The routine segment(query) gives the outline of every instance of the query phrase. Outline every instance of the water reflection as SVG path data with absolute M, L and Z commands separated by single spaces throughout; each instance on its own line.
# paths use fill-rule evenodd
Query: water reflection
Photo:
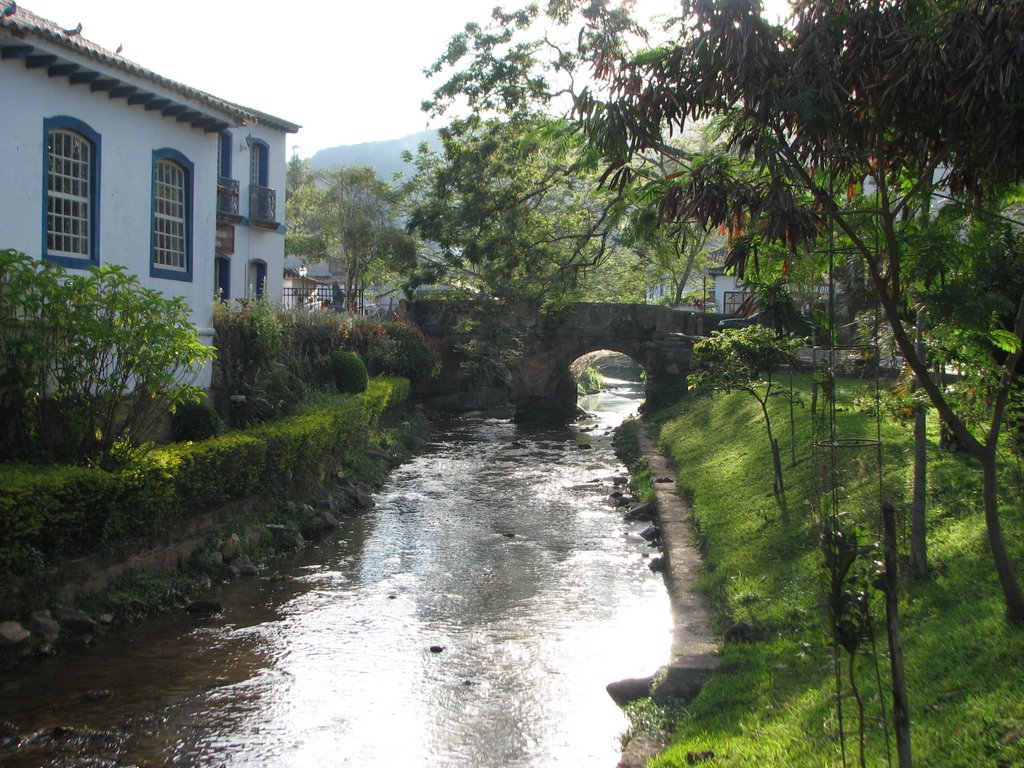
M 340 540 L 300 554 L 281 576 L 238 581 L 222 588 L 218 597 L 228 607 L 222 617 L 197 624 L 180 620 L 143 627 L 124 641 L 106 643 L 79 659 L 54 659 L 0 684 L 0 717 L 29 732 L 67 726 L 109 734 L 101 745 L 61 744 L 0 751 L 0 759 L 14 765 L 38 765 L 45 754 L 67 765 L 93 765 L 100 754 L 118 766 L 144 763 L 198 766 L 484 766 L 615 765 L 625 719 L 603 689 L 613 679 L 649 674 L 668 658 L 671 620 L 663 583 L 646 568 L 647 545 L 608 500 L 608 478 L 624 471 L 611 454 L 607 431 L 636 408 L 638 384 L 583 399 L 593 416 L 572 430 L 528 431 L 501 420 L 457 420 L 441 431 L 423 455 L 396 471 L 371 514 L 350 524 Z M 82 699 L 83 692 L 101 689 L 110 693 L 102 703 Z

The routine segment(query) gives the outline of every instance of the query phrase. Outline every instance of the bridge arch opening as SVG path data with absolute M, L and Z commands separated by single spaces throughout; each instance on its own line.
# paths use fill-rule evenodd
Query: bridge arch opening
M 570 364 L 569 371 L 576 384 L 577 398 L 577 413 L 582 417 L 595 417 L 595 413 L 600 413 L 597 426 L 613 427 L 637 413 L 644 401 L 646 373 L 642 365 L 627 354 L 605 349 L 584 354 Z

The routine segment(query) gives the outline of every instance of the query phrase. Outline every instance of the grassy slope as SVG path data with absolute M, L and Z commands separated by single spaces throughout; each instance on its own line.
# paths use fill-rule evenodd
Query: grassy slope
M 752 766 L 843 765 L 835 701 L 834 664 L 822 606 L 824 574 L 810 497 L 812 482 L 812 421 L 807 407 L 796 407 L 796 441 L 790 439 L 788 404 L 775 401 L 773 423 L 782 451 L 790 510 L 783 514 L 771 494 L 771 460 L 758 406 L 750 395 L 735 393 L 681 403 L 648 419 L 661 427 L 661 442 L 678 461 L 681 487 L 692 496 L 694 517 L 707 557 L 701 589 L 724 626 L 735 619 L 753 623 L 762 639 L 754 643 L 730 645 L 723 650 L 722 670 L 684 711 L 673 713 L 683 723 L 671 748 L 651 765 L 684 766 L 699 753 L 715 752 L 709 765 Z M 910 701 L 915 766 L 1024 766 L 1024 629 L 1007 627 L 980 513 L 980 476 L 968 458 L 931 448 L 929 456 L 929 535 L 930 579 L 904 585 L 901 619 Z M 881 426 L 885 491 L 901 510 L 909 510 L 912 444 L 909 426 L 884 420 Z M 858 660 L 858 683 L 866 702 L 866 765 L 885 765 L 885 737 L 871 657 Z M 863 383 L 840 384 L 837 420 L 841 436 L 876 436 L 876 420 L 865 404 Z M 841 456 L 851 499 L 876 500 L 879 480 L 873 451 L 852 451 Z M 1009 478 L 1003 518 L 1018 573 L 1024 576 L 1024 519 L 1019 481 Z M 846 763 L 859 764 L 855 703 L 843 679 Z M 882 681 L 888 680 L 885 631 L 880 619 L 876 636 Z M 877 532 L 879 524 L 852 500 L 842 508 L 859 516 L 866 529 Z M 797 449 L 797 464 L 789 467 L 793 443 Z

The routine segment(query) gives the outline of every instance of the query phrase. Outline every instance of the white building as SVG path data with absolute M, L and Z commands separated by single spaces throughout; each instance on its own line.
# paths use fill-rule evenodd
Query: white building
M 213 298 L 240 298 L 265 289 L 273 300 L 281 300 L 284 251 L 285 140 L 300 126 L 229 102 L 165 78 L 83 38 L 79 30 L 66 30 L 7 0 L 0 0 L 0 213 L 0 248 L 13 248 L 73 270 L 104 264 L 122 264 L 137 275 L 144 286 L 187 299 L 202 341 L 211 343 Z
M 725 268 L 721 266 L 716 266 L 708 269 L 706 274 L 711 283 L 708 299 L 709 306 L 713 312 L 728 315 L 737 315 L 740 307 L 751 293 L 744 285 L 742 280 L 733 275 L 725 273 Z

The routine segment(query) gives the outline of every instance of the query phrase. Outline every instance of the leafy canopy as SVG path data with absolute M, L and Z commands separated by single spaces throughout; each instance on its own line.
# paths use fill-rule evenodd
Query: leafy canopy
M 296 176 L 305 183 L 297 188 L 288 200 L 290 228 L 286 241 L 287 252 L 312 263 L 326 258 L 340 264 L 344 279 L 346 310 L 357 312 L 359 289 L 368 282 L 383 281 L 409 269 L 415 261 L 415 244 L 399 224 L 401 192 L 378 178 L 372 168 L 364 167 L 347 167 L 319 172 L 311 177 L 304 177 L 296 170 Z
M 767 23 L 756 0 L 684 2 L 686 22 L 676 43 L 594 66 L 607 91 L 591 90 L 577 101 L 581 126 L 605 161 L 604 183 L 621 191 L 641 183 L 651 154 L 665 154 L 666 137 L 712 117 L 720 127 L 725 152 L 674 159 L 687 165 L 687 172 L 665 179 L 658 204 L 663 220 L 695 220 L 745 237 L 731 256 L 738 265 L 756 253 L 758 242 L 782 243 L 794 260 L 821 242 L 831 258 L 838 242 L 859 260 L 902 354 L 933 405 L 967 451 L 982 463 L 982 495 L 990 547 L 1011 620 L 1024 622 L 1024 595 L 1004 543 L 999 519 L 996 464 L 999 441 L 1024 347 L 1024 292 L 1016 280 L 1006 281 L 1007 311 L 948 330 L 965 356 L 981 337 L 1000 354 L 991 356 L 983 416 L 951 398 L 917 347 L 909 320 L 913 303 L 928 305 L 958 289 L 969 291 L 988 256 L 945 270 L 935 250 L 918 250 L 917 230 L 933 216 L 937 201 L 952 200 L 973 218 L 1000 219 L 1008 190 L 1024 173 L 1024 8 L 1022 0 L 977 0 L 937 3 L 926 0 L 800 0 L 788 27 Z M 1016 246 L 1004 239 L 1001 260 L 1012 263 Z
M 443 155 L 421 152 L 415 159 L 418 174 L 413 184 L 419 194 L 410 219 L 410 228 L 428 244 L 413 285 L 441 281 L 495 297 L 553 300 L 594 297 L 636 300 L 644 294 L 636 279 L 646 273 L 628 264 L 632 250 L 621 236 L 620 227 L 631 204 L 615 191 L 600 187 L 595 154 L 567 119 L 579 93 L 578 78 L 586 78 L 586 67 L 613 37 L 629 34 L 640 40 L 644 34 L 627 13 L 596 2 L 581 12 L 573 0 L 553 0 L 542 7 L 534 4 L 513 12 L 495 8 L 486 26 L 470 22 L 426 72 L 444 79 L 424 109 L 436 115 L 458 110 L 463 115 L 442 132 Z M 601 31 L 566 36 L 568 25 L 586 16 L 601 20 Z

